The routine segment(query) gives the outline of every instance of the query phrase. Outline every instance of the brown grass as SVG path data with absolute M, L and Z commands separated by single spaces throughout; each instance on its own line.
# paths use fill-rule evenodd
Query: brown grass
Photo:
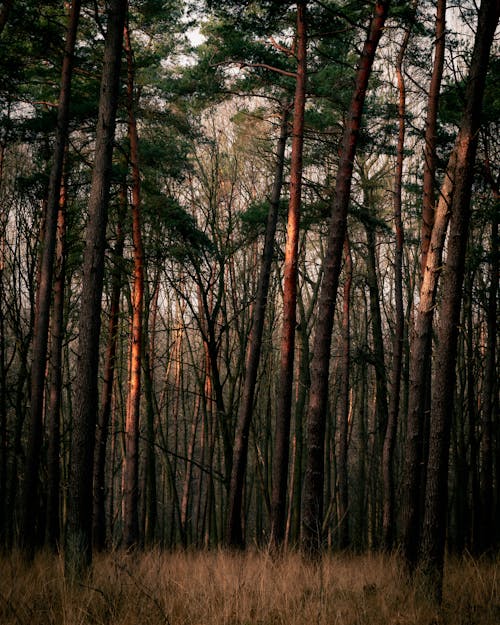
M 477 561 L 467 557 L 449 562 L 446 571 L 443 604 L 440 610 L 432 607 L 418 587 L 407 583 L 396 558 L 379 555 L 349 556 L 326 556 L 320 564 L 307 563 L 296 553 L 275 561 L 264 552 L 228 553 L 223 551 L 164 553 L 154 551 L 142 554 L 115 553 L 96 557 L 93 574 L 80 583 L 71 585 L 64 579 L 62 559 L 41 553 L 30 567 L 16 554 L 0 559 L 0 625 L 81 625 L 85 624 L 136 625 L 475 625 L 498 625 L 500 621 L 499 561 Z

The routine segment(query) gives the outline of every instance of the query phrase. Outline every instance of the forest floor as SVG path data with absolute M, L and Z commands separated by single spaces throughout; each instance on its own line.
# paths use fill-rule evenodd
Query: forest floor
M 430 604 L 418 583 L 408 583 L 396 558 L 380 555 L 342 556 L 328 555 L 319 563 L 308 563 L 297 554 L 289 554 L 277 560 L 262 552 L 231 553 L 216 551 L 163 553 L 156 551 L 134 554 L 114 553 L 96 556 L 93 571 L 85 580 L 72 584 L 65 580 L 62 558 L 40 553 L 29 567 L 18 554 L 0 557 L 0 625 L 75 625 L 79 624 L 140 625 L 458 625 L 498 625 L 500 621 L 500 560 L 450 559 L 446 566 L 443 603 L 440 610 Z

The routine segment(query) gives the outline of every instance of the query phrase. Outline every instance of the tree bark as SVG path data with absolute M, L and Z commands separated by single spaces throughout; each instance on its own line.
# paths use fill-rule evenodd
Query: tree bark
M 248 341 L 246 357 L 245 375 L 235 438 L 231 479 L 229 492 L 226 537 L 227 544 L 234 547 L 243 547 L 245 543 L 242 528 L 242 498 L 247 464 L 249 436 L 257 376 L 262 344 L 262 340 L 273 255 L 274 243 L 279 205 L 283 181 L 284 158 L 288 129 L 289 108 L 284 106 L 281 116 L 280 134 L 277 146 L 273 187 L 272 189 L 264 243 L 260 264 L 259 276 L 253 311 L 252 324 Z
M 112 158 L 119 87 L 123 32 L 127 7 L 127 0 L 110 0 L 107 29 L 104 47 L 104 59 L 101 84 L 94 164 L 89 201 L 89 216 L 84 254 L 80 314 L 75 411 L 71 442 L 71 461 L 69 475 L 65 562 L 67 573 L 71 576 L 79 576 L 92 563 L 92 474 L 97 406 L 97 380 L 101 315 L 101 303 L 103 283 L 105 242 L 111 179 Z
M 411 32 L 411 27 L 407 27 L 397 58 L 396 69 L 398 88 L 398 137 L 396 149 L 396 167 L 395 171 L 393 207 L 395 236 L 394 263 L 394 292 L 395 314 L 392 363 L 390 375 L 390 393 L 387 425 L 384 438 L 382 457 L 383 498 L 382 543 L 385 550 L 390 551 L 393 547 L 395 536 L 395 518 L 393 461 L 399 412 L 404 334 L 403 273 L 404 232 L 402 217 L 402 189 L 406 120 L 406 92 L 403 74 L 403 64 Z
M 434 55 L 433 69 L 429 88 L 425 128 L 423 194 L 422 222 L 421 235 L 421 276 L 424 274 L 427 255 L 430 243 L 431 234 L 434 222 L 435 196 L 435 176 L 437 160 L 436 153 L 437 129 L 437 122 L 440 90 L 444 65 L 445 49 L 446 15 L 446 0 L 437 0 L 436 13 Z
M 289 441 L 293 382 L 298 270 L 297 266 L 302 180 L 302 163 L 307 71 L 306 51 L 307 47 L 306 1 L 297 2 L 296 34 L 297 40 L 297 75 L 294 102 L 290 180 L 290 189 L 284 269 L 283 304 L 283 320 L 281 342 L 280 371 L 279 376 L 280 383 L 276 419 L 275 442 L 273 460 L 273 475 L 271 505 L 271 545 L 278 549 L 282 544 L 285 536 L 286 502 L 289 456 Z
M 388 10 L 389 2 L 376 2 L 367 37 L 360 58 L 355 87 L 343 135 L 334 200 L 332 208 L 322 286 L 318 306 L 318 322 L 314 339 L 310 397 L 307 416 L 307 448 L 306 469 L 303 495 L 302 536 L 301 541 L 305 550 L 313 554 L 320 550 L 322 542 L 321 532 L 323 513 L 324 448 L 331 340 L 334 313 L 346 226 L 347 212 L 350 196 L 353 167 L 366 91 L 376 51 L 383 29 Z
M 43 429 L 43 410 L 49 322 L 56 241 L 57 221 L 64 158 L 68 132 L 73 60 L 80 12 L 80 0 L 73 0 L 69 18 L 62 69 L 57 115 L 54 152 L 49 181 L 47 206 L 42 240 L 39 279 L 36 298 L 34 336 L 32 355 L 31 386 L 31 409 L 27 451 L 25 466 L 21 521 L 22 528 L 21 543 L 26 556 L 30 559 L 34 557 L 37 516 L 38 488 L 38 477 Z
M 337 473 L 338 485 L 338 547 L 343 550 L 349 547 L 349 507 L 348 484 L 348 422 L 349 418 L 350 362 L 350 314 L 352 275 L 352 260 L 348 236 L 346 235 L 344 246 L 345 254 L 345 277 L 343 297 L 342 343 L 341 386 L 339 395 L 338 426 L 339 435 Z
M 66 255 L 66 189 L 64 181 L 61 186 L 58 220 L 54 290 L 51 324 L 51 348 L 50 367 L 51 377 L 48 401 L 47 420 L 48 447 L 47 452 L 47 500 L 46 523 L 46 541 L 49 547 L 54 551 L 58 549 L 60 537 L 60 413 L 62 386 L 62 347 L 64 332 L 64 298 Z
M 124 244 L 124 232 L 122 226 L 126 209 L 127 197 L 126 184 L 124 183 L 119 202 L 119 213 L 114 251 L 114 268 L 112 274 L 111 295 L 108 326 L 108 341 L 105 353 L 101 402 L 101 408 L 99 412 L 96 434 L 93 480 L 93 545 L 99 552 L 106 548 L 106 513 L 105 509 L 106 489 L 106 461 L 108 437 L 109 433 L 115 373 L 117 338 L 120 308 L 120 300 L 122 285 L 122 268 Z
M 443 276 L 442 297 L 437 335 L 436 365 L 431 407 L 430 440 L 421 557 L 424 572 L 433 596 L 440 603 L 442 596 L 442 589 L 448 494 L 448 467 L 451 421 L 455 382 L 456 355 L 466 251 L 470 217 L 470 206 L 477 142 L 489 55 L 500 12 L 500 0 L 483 0 L 480 7 L 474 47 L 466 90 L 465 107 L 457 140 L 448 165 L 453 167 L 454 186 L 451 207 L 450 229 L 445 270 Z
M 138 493 L 139 471 L 139 430 L 141 387 L 142 337 L 142 323 L 144 288 L 143 249 L 141 229 L 141 210 L 139 156 L 139 142 L 134 107 L 134 64 L 128 25 L 124 28 L 124 45 L 127 62 L 127 93 L 128 129 L 130 148 L 130 161 L 132 173 L 132 206 L 133 254 L 134 269 L 132 293 L 132 318 L 128 392 L 125 431 L 124 486 L 123 498 L 124 506 L 124 545 L 129 548 L 137 545 L 139 537 Z

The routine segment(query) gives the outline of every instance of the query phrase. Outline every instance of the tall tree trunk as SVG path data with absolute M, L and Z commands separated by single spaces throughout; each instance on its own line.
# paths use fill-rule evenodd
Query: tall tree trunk
M 321 548 L 322 540 L 321 531 L 323 515 L 324 441 L 330 358 L 331 339 L 334 313 L 346 226 L 347 212 L 350 196 L 353 167 L 366 91 L 376 51 L 383 29 L 388 10 L 389 2 L 376 2 L 367 37 L 360 57 L 355 86 L 343 135 L 337 179 L 328 237 L 328 246 L 325 260 L 324 273 L 318 308 L 318 321 L 314 341 L 311 377 L 311 387 L 307 418 L 307 455 L 303 497 L 302 536 L 301 540 L 304 548 L 313 554 Z
M 98 404 L 97 391 L 97 377 L 99 358 L 99 343 L 101 320 L 101 303 L 103 283 L 105 244 L 116 112 L 118 99 L 123 32 L 127 8 L 127 0 L 110 0 L 108 20 L 104 49 L 104 59 L 101 84 L 94 164 L 89 201 L 89 219 L 86 232 L 86 243 L 84 253 L 80 315 L 75 410 L 71 441 L 71 459 L 69 476 L 65 562 L 68 575 L 80 575 L 92 562 L 92 475 L 96 416 Z
M 280 372 L 279 377 L 280 381 L 276 421 L 271 508 L 271 545 L 277 549 L 283 542 L 285 534 L 286 502 L 289 455 L 289 442 L 294 363 L 298 261 L 298 248 L 302 179 L 302 163 L 307 70 L 306 50 L 307 46 L 306 1 L 297 2 L 296 34 L 297 40 L 297 73 L 294 103 L 290 181 L 290 192 L 284 267 L 283 306 L 283 321 L 281 342 Z
M 430 243 L 431 234 L 434 222 L 435 196 L 435 176 L 437 160 L 436 154 L 437 132 L 437 122 L 440 91 L 444 65 L 445 49 L 446 13 L 446 0 L 437 0 L 436 13 L 434 55 L 433 69 L 429 88 L 425 129 L 424 160 L 422 221 L 421 236 L 421 275 L 423 276 Z
M 134 269 L 132 295 L 132 320 L 129 377 L 125 433 L 124 486 L 123 498 L 124 502 L 124 543 L 128 548 L 137 545 L 139 534 L 138 499 L 139 463 L 139 428 L 141 389 L 142 327 L 144 287 L 143 249 L 141 229 L 139 149 L 139 142 L 134 107 L 134 66 L 129 29 L 126 25 L 124 31 L 124 45 L 127 62 L 127 92 L 128 130 L 130 146 L 130 161 L 132 172 L 132 206 L 133 253 Z
M 108 327 L 108 341 L 105 354 L 101 403 L 96 431 L 93 479 L 93 543 L 95 548 L 100 551 L 104 550 L 106 546 L 106 513 L 105 509 L 106 491 L 106 462 L 108 437 L 109 433 L 115 374 L 117 335 L 120 307 L 120 300 L 122 285 L 122 271 L 124 243 L 124 232 L 122 226 L 125 214 L 127 201 L 127 192 L 126 185 L 124 182 L 119 202 L 119 212 L 114 253 L 114 266 L 111 279 L 111 294 Z
M 48 448 L 47 453 L 47 500 L 46 523 L 46 542 L 51 549 L 58 550 L 60 536 L 60 413 L 62 386 L 62 347 L 64 331 L 64 300 L 66 249 L 65 239 L 66 231 L 66 189 L 64 181 L 61 186 L 56 252 L 56 260 L 53 303 L 51 323 L 51 345 L 50 368 L 51 375 L 48 402 L 47 419 Z
M 451 206 L 450 233 L 442 289 L 442 299 L 439 309 L 440 317 L 437 332 L 436 368 L 431 407 L 430 440 L 421 557 L 425 573 L 432 593 L 437 601 L 441 602 L 448 499 L 448 464 L 452 409 L 454 396 L 456 355 L 466 251 L 470 217 L 470 204 L 478 134 L 489 55 L 500 12 L 500 0 L 483 0 L 481 4 L 465 99 L 465 109 L 456 143 L 448 167 L 453 167 L 455 181 Z
M 494 416 L 498 407 L 496 400 L 498 385 L 495 375 L 496 361 L 497 320 L 499 277 L 499 249 L 498 218 L 494 216 L 491 228 L 491 259 L 490 282 L 487 309 L 487 337 L 482 400 L 481 479 L 480 483 L 481 497 L 481 550 L 486 551 L 493 547 L 495 543 L 494 530 L 495 522 L 493 480 L 493 430 Z M 498 190 L 495 196 L 498 202 Z M 499 440 L 496 445 L 500 445 Z
M 231 479 L 229 492 L 226 534 L 227 545 L 241 547 L 245 544 L 242 529 L 242 498 L 247 464 L 249 436 L 257 376 L 262 344 L 262 339 L 271 271 L 276 225 L 283 181 L 284 158 L 288 129 L 289 108 L 285 106 L 281 113 L 280 135 L 277 146 L 273 186 L 271 194 L 264 244 L 260 264 L 259 276 L 252 317 L 252 323 L 248 340 L 244 381 L 235 438 Z
M 382 542 L 384 549 L 388 551 L 392 549 L 395 537 L 394 484 L 393 462 L 399 411 L 404 334 L 403 273 L 403 258 L 404 234 L 402 216 L 402 187 L 406 122 L 406 93 L 403 72 L 403 64 L 412 28 L 407 27 L 397 58 L 396 69 L 398 88 L 398 137 L 396 149 L 396 167 L 395 171 L 393 208 L 395 235 L 394 264 L 394 292 L 395 314 L 392 363 L 390 375 L 390 394 L 388 410 L 388 417 L 383 446 L 382 457 L 383 501 Z
M 426 287 L 428 295 L 424 306 L 421 300 L 412 331 L 409 370 L 409 391 L 407 416 L 407 431 L 405 447 L 405 459 L 402 484 L 401 528 L 403 549 L 406 561 L 412 567 L 417 561 L 422 511 L 422 491 L 425 481 L 425 450 L 428 438 L 428 430 L 425 426 L 425 411 L 430 399 L 432 338 L 431 334 L 435 293 L 437 285 L 438 272 L 432 273 L 427 270 L 429 252 L 433 253 L 430 263 L 439 268 L 449 215 L 446 211 L 437 225 L 436 233 L 440 236 L 437 248 L 431 249 L 431 234 L 434 229 L 436 217 L 435 194 L 437 115 L 445 52 L 446 0 L 438 0 L 436 9 L 435 50 L 433 69 L 428 96 L 424 153 L 424 169 L 421 247 L 421 293 L 423 293 L 425 276 L 433 283 Z M 437 204 L 443 203 L 444 193 L 450 193 L 449 181 L 445 178 Z M 446 207 L 448 199 L 444 199 Z
M 55 135 L 54 155 L 49 178 L 48 198 L 44 230 L 42 240 L 39 279 L 37 291 L 31 378 L 31 411 L 28 444 L 25 467 L 21 522 L 22 526 L 21 543 L 27 557 L 32 558 L 34 554 L 38 498 L 38 478 L 43 428 L 43 410 L 49 322 L 52 288 L 54 257 L 56 243 L 57 221 L 64 158 L 68 132 L 72 71 L 81 0 L 73 0 L 70 13 L 63 59 Z
M 352 260 L 348 235 L 344 244 L 345 254 L 345 277 L 343 297 L 342 346 L 341 384 L 339 396 L 338 419 L 338 430 L 339 434 L 337 470 L 338 486 L 338 545 L 341 550 L 346 549 L 349 545 L 349 508 L 348 485 L 348 432 L 350 376 L 350 312 L 352 277 Z

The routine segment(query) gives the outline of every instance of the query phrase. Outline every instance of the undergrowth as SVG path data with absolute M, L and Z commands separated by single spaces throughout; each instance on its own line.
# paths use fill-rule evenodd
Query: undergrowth
M 264 625 L 499 625 L 500 617 L 499 561 L 475 560 L 469 557 L 449 560 L 446 567 L 442 607 L 437 608 L 428 601 L 418 583 L 407 581 L 397 557 L 380 555 L 346 556 L 327 555 L 321 562 L 311 563 L 294 553 L 275 559 L 265 552 L 252 551 L 244 553 L 220 551 L 171 553 L 152 551 L 128 554 L 119 552 L 96 556 L 93 569 L 86 578 L 71 584 L 65 579 L 62 559 L 46 553 L 39 554 L 30 566 L 16 553 L 0 558 L 0 625 L 11 625 Z

